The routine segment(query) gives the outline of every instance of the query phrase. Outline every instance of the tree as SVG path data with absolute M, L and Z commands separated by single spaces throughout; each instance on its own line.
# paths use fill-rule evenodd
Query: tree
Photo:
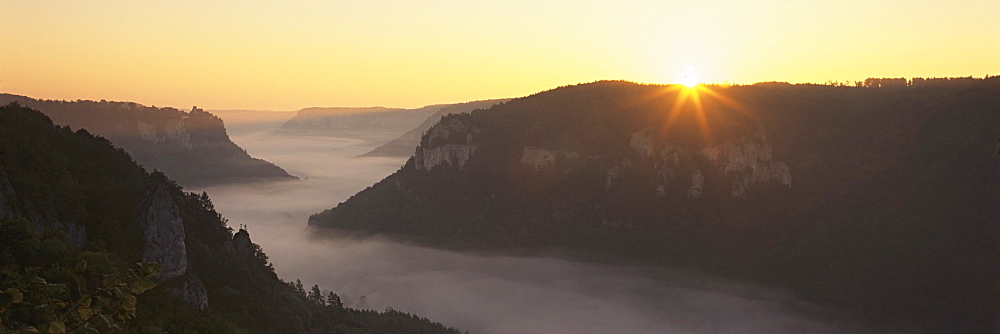
M 321 305 L 325 305 L 325 301 L 318 285 L 314 285 L 311 289 L 308 295 L 308 299 L 316 303 Z
M 335 293 L 331 291 L 328 295 L 327 298 L 327 305 L 337 308 L 343 308 L 343 304 L 339 296 Z
M 304 289 L 304 287 L 300 279 L 297 279 L 294 286 L 296 291 L 301 295 L 305 297 L 306 293 Z

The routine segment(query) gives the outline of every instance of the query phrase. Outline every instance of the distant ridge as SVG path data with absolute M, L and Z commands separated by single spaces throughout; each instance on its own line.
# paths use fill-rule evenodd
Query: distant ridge
M 496 104 L 503 103 L 511 99 L 493 99 L 487 100 L 475 101 L 442 106 L 441 108 L 426 118 L 420 125 L 392 140 L 360 156 L 363 157 L 386 156 L 405 157 L 413 155 L 414 150 L 420 142 L 420 137 L 444 116 L 452 114 L 467 113 L 477 109 L 487 109 Z
M 158 170 L 185 186 L 202 185 L 263 180 L 296 179 L 281 168 L 267 161 L 251 157 L 245 150 L 230 140 L 222 120 L 214 115 L 197 108 L 187 112 L 167 107 L 148 107 L 137 103 L 81 100 L 73 101 L 40 100 L 18 95 L 0 94 L 0 104 L 5 105 L 12 102 L 41 111 L 52 119 L 55 124 L 84 129 L 93 134 L 104 137 L 125 150 L 139 163 L 149 170 Z
M 420 108 L 410 109 L 375 107 L 356 107 L 306 108 L 302 109 L 291 119 L 285 122 L 276 132 L 280 134 L 291 135 L 317 135 L 361 139 L 371 143 L 381 143 L 413 128 L 444 105 L 431 105 Z

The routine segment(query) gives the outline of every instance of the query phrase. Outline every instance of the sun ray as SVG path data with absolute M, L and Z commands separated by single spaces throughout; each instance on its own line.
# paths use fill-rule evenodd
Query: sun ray
M 748 114 L 755 115 L 752 109 L 712 89 L 708 86 L 701 86 L 701 91 L 703 92 L 715 101 L 719 102 L 734 110 L 740 111 Z
M 677 119 L 682 112 L 682 108 L 688 97 L 690 93 L 690 89 L 678 88 L 679 92 L 670 109 L 668 112 L 667 119 L 664 123 L 664 126 L 660 129 L 659 133 L 659 137 L 663 136 L 670 131 Z
M 639 99 L 645 101 L 650 98 L 668 102 L 669 106 L 665 106 L 666 116 L 657 132 L 657 140 L 664 140 L 681 121 L 681 117 L 689 117 L 700 134 L 703 144 L 709 147 L 714 146 L 716 142 L 716 132 L 713 128 L 711 120 L 725 116 L 717 113 L 723 113 L 735 111 L 754 117 L 756 113 L 753 108 L 727 95 L 728 87 L 714 85 L 698 84 L 692 87 L 681 84 L 673 84 Z
M 692 102 L 695 108 L 695 115 L 698 119 L 699 125 L 705 144 L 709 147 L 714 146 L 712 131 L 703 107 L 700 96 L 698 93 L 699 87 L 690 88 L 691 92 L 690 94 Z

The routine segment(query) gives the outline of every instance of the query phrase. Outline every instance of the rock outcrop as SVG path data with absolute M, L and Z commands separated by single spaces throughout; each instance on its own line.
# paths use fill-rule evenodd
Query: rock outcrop
M 158 187 L 146 195 L 143 204 L 143 210 L 138 222 L 143 231 L 145 241 L 142 258 L 143 262 L 156 262 L 160 264 L 162 269 L 158 276 L 161 280 L 165 280 L 182 275 L 187 271 L 187 260 L 184 225 L 177 205 L 165 189 Z
M 205 310 L 208 306 L 208 294 L 202 281 L 196 276 L 188 274 L 179 278 L 174 282 L 172 282 L 170 289 L 173 295 L 180 299 L 186 304 L 198 310 Z
M 428 131 L 421 145 L 416 148 L 414 155 L 415 165 L 418 170 L 429 171 L 438 165 L 447 164 L 458 169 L 463 169 L 468 160 L 476 153 L 477 147 L 474 143 L 475 136 L 479 134 L 479 129 L 473 126 L 467 126 L 458 119 L 453 117 L 448 119 L 444 119 Z
M 465 144 L 446 144 L 441 146 L 425 149 L 419 146 L 416 150 L 415 155 L 417 169 L 426 171 L 430 171 L 434 167 L 439 165 L 446 164 L 461 169 L 465 166 L 466 162 L 472 157 L 476 150 L 476 146 Z
M 768 143 L 763 128 L 758 126 L 757 130 L 751 138 L 741 141 L 727 141 L 709 148 L 702 149 L 700 153 L 714 163 L 718 164 L 726 174 L 734 176 L 731 195 L 735 197 L 745 197 L 747 188 L 755 184 L 770 182 L 776 182 L 790 187 L 792 183 L 792 177 L 787 166 L 784 162 L 773 159 L 771 147 Z
M 685 147 L 657 139 L 653 128 L 647 128 L 634 133 L 630 140 L 630 146 L 639 157 L 652 163 L 661 183 L 657 189 L 657 194 L 664 193 L 660 188 L 670 183 L 677 171 L 687 169 L 697 165 L 699 159 L 704 159 L 711 163 L 712 167 L 731 181 L 729 196 L 736 198 L 743 198 L 747 196 L 747 190 L 758 184 L 774 182 L 790 187 L 793 180 L 788 167 L 784 162 L 773 158 L 771 145 L 767 141 L 763 126 L 757 125 L 751 135 L 729 139 L 709 147 Z M 691 175 L 691 182 L 687 190 L 688 197 L 694 199 L 704 196 L 704 182 L 707 175 L 700 170 L 695 170 Z
M 534 169 L 535 170 L 540 170 L 548 168 L 556 168 L 558 163 L 561 161 L 566 161 L 570 159 L 574 159 L 579 157 L 578 153 L 562 150 L 552 149 L 530 146 L 525 146 L 522 153 L 521 163 Z
M 237 255 L 242 256 L 254 256 L 254 251 L 253 244 L 250 238 L 248 231 L 246 229 L 240 228 L 233 236 L 232 242 L 233 250 Z
M 608 169 L 605 173 L 605 177 L 604 182 L 605 186 L 605 190 L 609 190 L 617 184 L 620 176 L 623 170 L 630 168 L 632 165 L 631 160 L 627 159 L 623 159 L 620 163 L 614 165 Z
M 702 174 L 701 170 L 695 170 L 691 176 L 691 183 L 688 189 L 688 197 L 692 199 L 698 199 L 703 197 L 704 178 Z
M 163 120 L 160 125 L 147 123 L 141 121 L 137 122 L 137 131 L 141 139 L 154 143 L 160 143 L 174 141 L 179 146 L 189 150 L 193 148 L 190 140 L 191 136 L 184 123 L 188 116 L 183 116 L 178 119 Z M 192 112 L 202 111 L 200 109 L 194 108 Z

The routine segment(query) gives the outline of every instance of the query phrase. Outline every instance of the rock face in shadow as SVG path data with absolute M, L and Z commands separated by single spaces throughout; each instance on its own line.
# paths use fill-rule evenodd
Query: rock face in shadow
M 143 233 L 145 242 L 143 247 L 142 258 L 143 262 L 156 262 L 160 264 L 162 269 L 158 276 L 161 280 L 166 280 L 183 275 L 187 270 L 188 261 L 186 249 L 184 224 L 177 206 L 167 191 L 161 188 L 157 188 L 146 196 L 143 202 L 145 208 L 138 221 Z
M 655 128 L 646 128 L 632 134 L 629 145 L 639 156 L 641 160 L 652 166 L 656 179 L 650 181 L 657 184 L 657 193 L 664 193 L 667 189 L 675 188 L 677 172 L 688 166 L 697 164 L 696 160 L 706 160 L 711 163 L 705 167 L 718 171 L 731 183 L 729 195 L 735 198 L 746 198 L 749 187 L 776 182 L 790 188 L 792 184 L 792 176 L 786 163 L 773 158 L 772 149 L 762 126 L 757 124 L 756 129 L 750 135 L 729 139 L 724 142 L 709 146 L 686 147 L 672 143 L 668 140 L 657 140 Z M 691 181 L 688 191 L 689 198 L 703 198 L 704 175 L 697 169 L 691 172 Z M 623 166 L 616 166 L 620 171 Z
M 203 310 L 207 309 L 209 303 L 208 299 L 208 295 L 203 282 L 197 277 L 191 274 L 182 276 L 175 281 L 170 283 L 170 289 L 172 294 L 191 307 L 199 310 Z
M 126 151 L 149 171 L 158 170 L 185 186 L 251 181 L 263 179 L 295 179 L 291 175 L 272 163 L 252 157 L 242 148 L 231 141 L 221 119 L 196 107 L 187 112 L 172 108 L 149 107 L 130 102 L 37 100 L 23 96 L 0 94 L 0 105 L 12 102 L 41 111 L 51 118 L 54 123 L 78 129 L 82 128 L 93 134 L 107 138 Z
M 232 241 L 232 245 L 234 253 L 239 256 L 250 257 L 254 256 L 254 251 L 253 244 L 250 238 L 248 231 L 246 229 L 240 228 L 233 236 Z

